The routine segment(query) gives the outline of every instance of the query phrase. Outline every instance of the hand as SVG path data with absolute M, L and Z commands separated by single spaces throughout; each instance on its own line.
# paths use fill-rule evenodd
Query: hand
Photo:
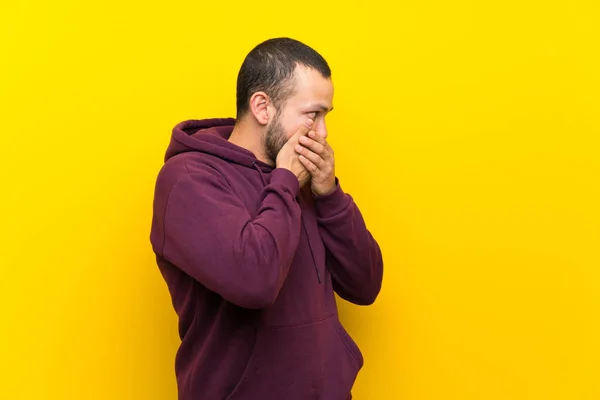
M 296 132 L 286 143 L 279 152 L 276 159 L 276 167 L 290 170 L 291 172 L 295 174 L 299 182 L 300 187 L 302 187 L 311 179 L 311 175 L 298 158 L 295 152 L 295 146 L 297 146 L 300 138 L 305 137 L 308 133 L 313 124 L 313 119 L 308 119 L 304 124 L 300 126 Z
M 299 145 L 296 145 L 295 150 L 299 155 L 299 159 L 302 164 L 311 175 L 311 187 L 313 194 L 323 196 L 332 192 L 335 188 L 335 179 L 334 156 L 333 151 L 326 140 L 327 134 L 313 131 L 311 130 L 307 136 L 301 136 L 299 139 Z

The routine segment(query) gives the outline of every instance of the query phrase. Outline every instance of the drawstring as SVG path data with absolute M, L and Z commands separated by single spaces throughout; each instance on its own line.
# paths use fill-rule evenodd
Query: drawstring
M 322 283 L 320 271 L 319 271 L 312 246 L 309 237 L 308 232 L 304 223 L 304 219 L 305 218 L 301 217 L 301 224 L 305 234 L 307 238 L 307 240 L 315 268 L 317 274 L 318 282 Z M 262 182 L 264 186 L 267 186 L 267 183 L 263 173 L 260 168 L 256 161 L 252 163 L 252 165 L 258 172 L 261 178 Z
M 307 238 L 307 240 L 313 261 L 317 275 L 318 281 L 320 283 L 322 283 L 321 279 L 321 275 L 319 270 L 317 264 L 313 250 L 308 234 L 308 232 L 305 225 L 303 219 L 302 222 L 302 226 Z
M 256 161 L 254 162 L 253 162 L 252 166 L 258 171 L 262 181 L 263 185 L 264 186 L 268 185 L 262 171 L 261 170 Z
M 304 222 L 304 213 L 302 213 L 301 222 L 302 227 L 306 236 L 309 248 L 313 261 L 313 265 L 314 265 L 318 280 L 319 283 L 322 283 L 320 271 L 319 271 L 317 262 L 310 239 L 307 228 Z M 302 201 L 302 197 L 300 195 L 298 201 L 300 202 Z

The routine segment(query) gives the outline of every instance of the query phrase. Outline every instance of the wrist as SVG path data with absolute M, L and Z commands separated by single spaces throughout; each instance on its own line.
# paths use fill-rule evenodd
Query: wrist
M 334 179 L 331 183 L 325 186 L 311 186 L 311 189 L 314 196 L 321 197 L 327 196 L 334 192 L 336 188 L 336 183 Z
M 327 195 L 321 196 L 314 196 L 316 209 L 318 217 L 322 218 L 326 218 L 338 215 L 348 208 L 352 202 L 352 198 L 343 191 L 337 178 L 335 182 L 335 187 L 333 191 Z
M 292 167 L 290 163 L 290 165 L 288 165 L 284 163 L 277 163 L 275 167 L 275 168 L 284 169 L 289 170 L 287 171 L 292 171 Z

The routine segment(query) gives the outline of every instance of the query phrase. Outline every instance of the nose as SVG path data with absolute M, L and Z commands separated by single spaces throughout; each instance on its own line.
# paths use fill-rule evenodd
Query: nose
M 318 119 L 316 122 L 315 130 L 318 132 L 319 132 L 324 135 L 325 138 L 327 138 L 328 134 L 326 123 L 324 119 Z

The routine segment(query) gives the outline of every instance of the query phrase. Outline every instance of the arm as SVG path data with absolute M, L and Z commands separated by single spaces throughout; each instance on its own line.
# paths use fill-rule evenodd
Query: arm
M 327 266 L 332 276 L 334 289 L 343 298 L 358 305 L 368 305 L 374 302 L 382 286 L 383 264 L 380 248 L 366 227 L 362 215 L 350 196 L 343 192 L 335 175 L 333 151 L 326 140 L 327 131 L 317 132 L 313 130 L 309 132 L 308 137 L 302 137 L 298 142 L 302 145 L 297 148 L 300 160 L 311 175 L 311 189 L 315 197 L 315 204 L 320 232 L 327 251 Z
M 167 260 L 195 279 L 207 288 L 240 307 L 257 309 L 267 307 L 275 301 L 287 275 L 299 242 L 301 226 L 301 210 L 295 198 L 299 191 L 299 181 L 293 173 L 284 169 L 274 169 L 269 185 L 265 186 L 260 195 L 260 205 L 256 218 L 252 217 L 242 202 L 232 191 L 223 177 L 216 171 L 209 169 L 203 172 L 185 175 L 176 182 L 169 193 L 162 223 L 164 227 L 159 243 L 154 243 L 155 250 Z M 154 210 L 159 214 L 163 210 Z
M 315 203 L 321 236 L 327 250 L 327 266 L 332 276 L 334 290 L 343 298 L 358 305 L 368 305 L 373 303 L 381 289 L 383 274 L 383 263 L 381 251 L 377 243 L 367 229 L 361 213 L 350 195 L 344 193 L 336 180 L 336 188 L 328 195 L 315 197 Z

